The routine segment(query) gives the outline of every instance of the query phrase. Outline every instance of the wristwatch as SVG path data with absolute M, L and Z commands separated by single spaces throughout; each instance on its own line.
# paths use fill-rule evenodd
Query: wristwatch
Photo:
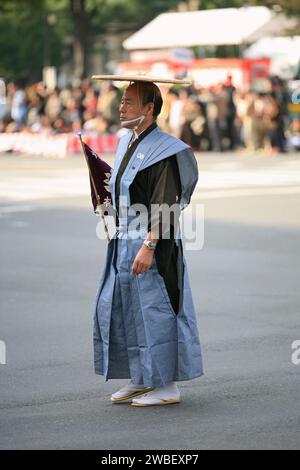
M 156 246 L 156 243 L 155 243 L 150 240 L 144 240 L 143 242 L 146 246 L 152 250 L 155 250 Z

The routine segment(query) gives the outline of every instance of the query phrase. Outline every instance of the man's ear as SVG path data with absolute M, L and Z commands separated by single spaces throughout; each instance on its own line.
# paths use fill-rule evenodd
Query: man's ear
M 147 107 L 148 108 L 146 114 L 149 115 L 153 116 L 154 110 L 154 103 L 149 103 L 148 102 Z

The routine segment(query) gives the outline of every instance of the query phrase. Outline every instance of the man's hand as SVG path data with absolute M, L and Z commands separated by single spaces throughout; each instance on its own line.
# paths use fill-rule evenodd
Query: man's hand
M 139 251 L 138 252 L 133 263 L 131 271 L 132 274 L 137 275 L 146 272 L 150 267 L 152 263 L 153 259 L 154 251 L 143 244 Z

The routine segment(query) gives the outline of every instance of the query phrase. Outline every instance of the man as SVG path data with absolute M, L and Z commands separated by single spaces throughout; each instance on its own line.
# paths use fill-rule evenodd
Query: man
M 224 108 L 225 120 L 225 131 L 226 135 L 225 136 L 229 141 L 229 146 L 230 150 L 234 150 L 236 142 L 235 133 L 236 106 L 235 101 L 235 95 L 236 89 L 233 84 L 232 79 L 232 75 L 228 73 L 226 82 L 223 84 L 222 91 L 221 95 L 223 96 L 225 109 Z
M 169 220 L 156 208 L 162 204 L 179 206 L 179 211 L 188 205 L 198 177 L 197 165 L 194 155 L 187 145 L 157 128 L 156 119 L 162 107 L 162 97 L 159 89 L 149 77 L 136 77 L 124 93 L 120 106 L 121 126 L 131 131 L 120 139 L 115 165 L 110 181 L 113 206 L 116 211 L 117 236 L 109 242 L 105 269 L 100 283 L 95 306 L 94 338 L 95 372 L 104 376 L 106 380 L 114 378 L 131 378 L 130 382 L 111 396 L 112 403 L 118 403 L 132 398 L 132 406 L 162 405 L 180 402 L 180 394 L 175 381 L 188 380 L 203 375 L 201 353 L 193 302 L 180 238 L 176 238 L 179 232 L 175 210 Z M 133 210 L 138 204 L 138 211 Z

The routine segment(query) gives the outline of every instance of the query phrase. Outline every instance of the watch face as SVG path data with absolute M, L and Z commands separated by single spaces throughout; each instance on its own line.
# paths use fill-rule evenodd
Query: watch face
M 149 240 L 146 240 L 145 243 L 149 248 L 154 249 L 155 249 L 156 246 L 157 245 Z

